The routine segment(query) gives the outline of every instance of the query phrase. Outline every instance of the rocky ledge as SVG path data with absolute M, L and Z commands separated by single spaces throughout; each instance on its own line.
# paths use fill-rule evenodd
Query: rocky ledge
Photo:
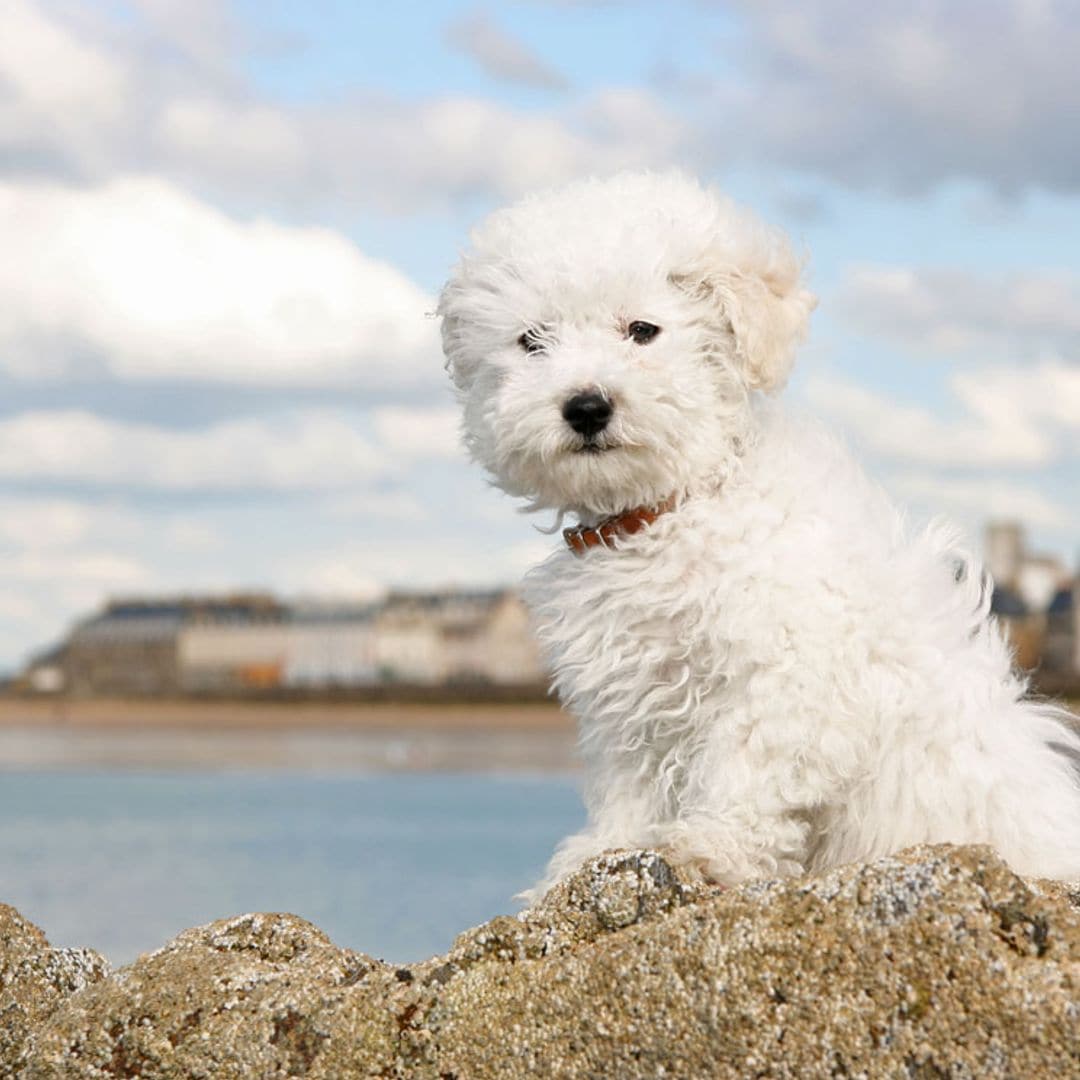
M 655 852 L 618 852 L 595 860 L 520 917 L 501 917 L 461 935 L 447 955 L 399 968 L 334 945 L 315 927 L 294 915 L 248 914 L 186 931 L 163 948 L 114 973 L 91 951 L 55 949 L 13 909 L 0 907 L 0 1077 L 287 1077 L 559 1078 L 708 1077 L 1060 1077 L 1080 1075 L 1080 900 L 1064 886 L 1020 880 L 987 848 L 923 847 L 814 878 L 757 882 L 727 892 L 685 881 Z

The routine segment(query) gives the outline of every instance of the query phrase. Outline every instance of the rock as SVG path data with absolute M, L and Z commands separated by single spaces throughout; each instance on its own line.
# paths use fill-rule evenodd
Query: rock
M 1051 891 L 1023 884 L 989 849 L 918 848 L 899 857 L 841 869 L 816 879 L 756 883 L 696 901 L 655 922 L 633 926 L 549 962 L 487 965 L 447 985 L 435 1015 L 443 1069 L 468 1077 L 566 1076 L 801 1077 L 835 1076 L 1022 1077 L 1080 1075 L 1080 916 Z
M 67 996 L 103 978 L 108 972 L 107 962 L 99 954 L 87 949 L 52 949 L 41 930 L 20 916 L 14 908 L 0 903 L 0 1078 L 15 1076 L 29 1053 L 35 1032 Z
M 386 966 L 366 956 L 334 946 L 324 934 L 305 920 L 286 914 L 257 914 L 222 920 L 181 934 L 161 950 L 147 955 L 71 1000 L 68 1008 L 41 1031 L 25 1077 L 257 1077 L 369 1075 L 394 1058 L 398 1031 L 390 1011 L 393 986 Z
M 163 949 L 74 994 L 41 1018 L 21 1075 L 28 1077 L 407 1077 L 440 1078 L 591 1077 L 1060 1077 L 1080 1075 L 1080 918 L 1067 887 L 1019 880 L 988 848 L 923 847 L 814 878 L 757 882 L 726 891 L 686 880 L 655 852 L 617 852 L 597 858 L 519 917 L 503 916 L 461 935 L 446 956 L 397 969 L 331 944 L 315 927 L 291 915 L 254 915 L 185 932 Z

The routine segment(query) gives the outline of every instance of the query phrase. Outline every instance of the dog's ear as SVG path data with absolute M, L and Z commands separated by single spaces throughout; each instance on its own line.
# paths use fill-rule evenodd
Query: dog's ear
M 462 340 L 462 325 L 460 320 L 440 309 L 437 313 L 440 318 L 440 326 L 444 357 L 444 367 L 458 391 L 465 392 L 471 380 L 468 374 L 468 365 L 462 360 L 465 354 Z
M 468 321 L 460 310 L 465 292 L 458 279 L 454 278 L 443 288 L 435 314 L 440 320 L 440 329 L 446 369 L 456 389 L 462 393 L 466 392 L 471 384 L 475 373 L 475 363 L 471 360 L 466 333 Z
M 805 336 L 810 314 L 817 303 L 816 296 L 801 286 L 799 278 L 800 264 L 787 251 L 757 267 L 741 267 L 723 259 L 710 260 L 699 267 L 671 275 L 673 283 L 696 298 L 714 307 L 721 320 L 718 324 L 723 335 L 734 343 L 735 357 L 750 388 L 773 391 L 782 387 L 792 367 L 795 349 Z
M 442 289 L 435 314 L 440 320 L 440 329 L 446 369 L 459 393 L 467 394 L 483 365 L 481 359 L 504 344 L 514 323 L 507 324 L 506 283 L 514 278 L 515 270 L 496 261 L 471 261 L 464 256 Z

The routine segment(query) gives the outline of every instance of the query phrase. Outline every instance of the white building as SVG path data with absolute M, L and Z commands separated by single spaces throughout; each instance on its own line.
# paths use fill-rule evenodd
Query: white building
M 271 687 L 280 685 L 286 665 L 289 645 L 289 624 L 281 617 L 263 620 L 199 619 L 182 626 L 177 639 L 177 656 L 181 688 L 187 691 L 206 691 L 219 689 Z
M 514 592 L 507 590 L 455 591 L 391 595 L 375 617 L 375 649 L 379 674 L 386 681 L 426 684 L 455 683 L 489 683 L 503 685 L 523 685 L 543 682 L 544 675 L 524 605 Z
M 350 687 L 372 685 L 378 681 L 378 666 L 374 622 L 370 611 L 298 611 L 289 625 L 283 679 L 284 685 L 299 687 Z

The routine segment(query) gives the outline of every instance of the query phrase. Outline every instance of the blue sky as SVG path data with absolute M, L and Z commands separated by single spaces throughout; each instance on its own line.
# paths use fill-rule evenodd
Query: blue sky
M 472 222 L 525 192 L 593 172 L 678 166 L 694 171 L 785 227 L 809 253 L 808 278 L 822 301 L 787 396 L 842 429 L 872 471 L 917 518 L 946 513 L 977 538 L 988 516 L 1023 519 L 1035 546 L 1073 561 L 1080 546 L 1080 161 L 1073 103 L 1080 98 L 1080 4 L 1022 0 L 863 4 L 853 0 L 637 3 L 527 0 L 509 4 L 116 0 L 9 0 L 0 13 L 0 275 L 0 669 L 13 667 L 107 597 L 135 592 L 264 587 L 292 594 L 369 595 L 388 585 L 511 582 L 551 544 L 462 458 L 430 308 Z

